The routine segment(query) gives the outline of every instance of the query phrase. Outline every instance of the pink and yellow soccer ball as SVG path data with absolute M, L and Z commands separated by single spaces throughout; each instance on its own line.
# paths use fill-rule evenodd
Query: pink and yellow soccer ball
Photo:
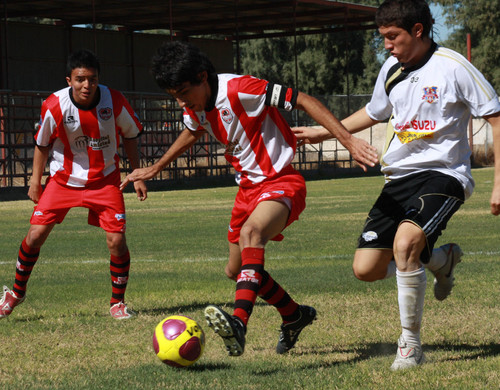
M 191 365 L 197 361 L 201 356 L 203 352 L 205 344 L 205 336 L 201 327 L 191 318 L 181 315 L 174 315 L 166 318 L 159 322 L 155 329 L 153 337 L 153 346 L 156 354 L 161 361 L 169 366 L 178 367 L 186 367 Z

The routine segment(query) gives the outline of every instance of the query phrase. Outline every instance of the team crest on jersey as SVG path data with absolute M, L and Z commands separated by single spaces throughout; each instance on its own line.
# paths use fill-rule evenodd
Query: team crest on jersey
M 221 112 L 221 116 L 224 121 L 225 122 L 229 124 L 233 121 L 234 117 L 230 109 L 226 107 L 223 107 L 220 112 Z
M 108 120 L 111 118 L 112 114 L 112 108 L 108 107 L 104 107 L 99 110 L 99 117 L 103 120 Z
M 432 86 L 434 87 L 425 87 L 423 88 L 424 94 L 422 98 L 422 100 L 426 100 L 427 102 L 431 104 L 438 100 L 439 96 L 438 95 L 438 87 Z

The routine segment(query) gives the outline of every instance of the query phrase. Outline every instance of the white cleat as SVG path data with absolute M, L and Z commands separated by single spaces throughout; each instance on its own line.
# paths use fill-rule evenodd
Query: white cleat
M 447 298 L 450 294 L 454 284 L 454 278 L 453 274 L 455 266 L 460 263 L 463 253 L 461 249 L 457 244 L 451 243 L 439 247 L 447 254 L 447 260 L 444 266 L 434 272 L 435 279 L 434 280 L 434 295 L 437 300 L 441 301 Z
M 398 341 L 398 348 L 396 357 L 391 367 L 392 371 L 402 370 L 416 367 L 422 364 L 425 360 L 423 352 L 421 346 L 408 346 L 403 336 L 401 335 Z

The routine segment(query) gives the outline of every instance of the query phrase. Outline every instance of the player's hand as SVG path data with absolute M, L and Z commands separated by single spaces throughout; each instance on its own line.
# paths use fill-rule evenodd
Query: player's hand
M 491 213 L 496 216 L 500 215 L 500 187 L 494 187 L 492 193 L 490 200 Z
M 41 184 L 31 184 L 28 191 L 28 195 L 31 200 L 36 204 L 38 204 L 40 198 L 43 191 L 43 188 Z
M 363 140 L 353 136 L 349 145 L 344 145 L 348 150 L 352 157 L 363 170 L 365 172 L 367 172 L 367 166 L 374 167 L 379 162 L 376 148 L 367 142 Z
M 147 199 L 147 187 L 144 181 L 142 180 L 137 180 L 132 184 L 134 184 L 134 188 L 136 192 L 138 200 L 143 201 Z
M 145 181 L 150 179 L 154 177 L 158 173 L 154 165 L 151 166 L 142 168 L 135 169 L 135 170 L 131 173 L 125 177 L 125 178 L 120 185 L 120 190 L 122 190 L 131 182 L 135 182 L 140 180 Z
M 305 144 L 314 144 L 322 142 L 327 139 L 332 137 L 331 133 L 327 131 L 327 130 L 323 128 L 321 129 L 309 127 L 293 127 L 291 130 L 295 135 L 298 141 L 297 146 L 301 146 Z

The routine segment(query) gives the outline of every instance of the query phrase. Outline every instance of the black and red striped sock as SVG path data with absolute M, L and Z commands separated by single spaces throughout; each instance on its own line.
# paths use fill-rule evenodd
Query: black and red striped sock
M 276 308 L 280 314 L 284 324 L 294 322 L 300 318 L 300 314 L 298 310 L 299 306 L 281 286 L 264 270 L 260 290 L 259 288 L 258 296 L 268 303 Z
M 254 307 L 262 278 L 262 274 L 264 269 L 264 248 L 258 248 L 246 247 L 241 253 L 241 258 L 242 264 L 240 273 L 237 279 L 235 298 L 234 315 L 241 319 L 246 326 Z
M 130 263 L 130 254 L 128 250 L 123 256 L 118 256 L 110 255 L 110 270 L 112 286 L 112 296 L 110 302 L 111 306 L 119 302 L 123 302 L 128 280 L 129 275 Z
M 26 239 L 25 237 L 20 246 L 18 254 L 18 258 L 16 266 L 15 282 L 12 290 L 13 290 L 19 298 L 25 296 L 27 284 L 31 274 L 32 270 L 35 265 L 37 261 L 39 256 L 40 248 L 33 248 L 29 247 L 26 243 Z

